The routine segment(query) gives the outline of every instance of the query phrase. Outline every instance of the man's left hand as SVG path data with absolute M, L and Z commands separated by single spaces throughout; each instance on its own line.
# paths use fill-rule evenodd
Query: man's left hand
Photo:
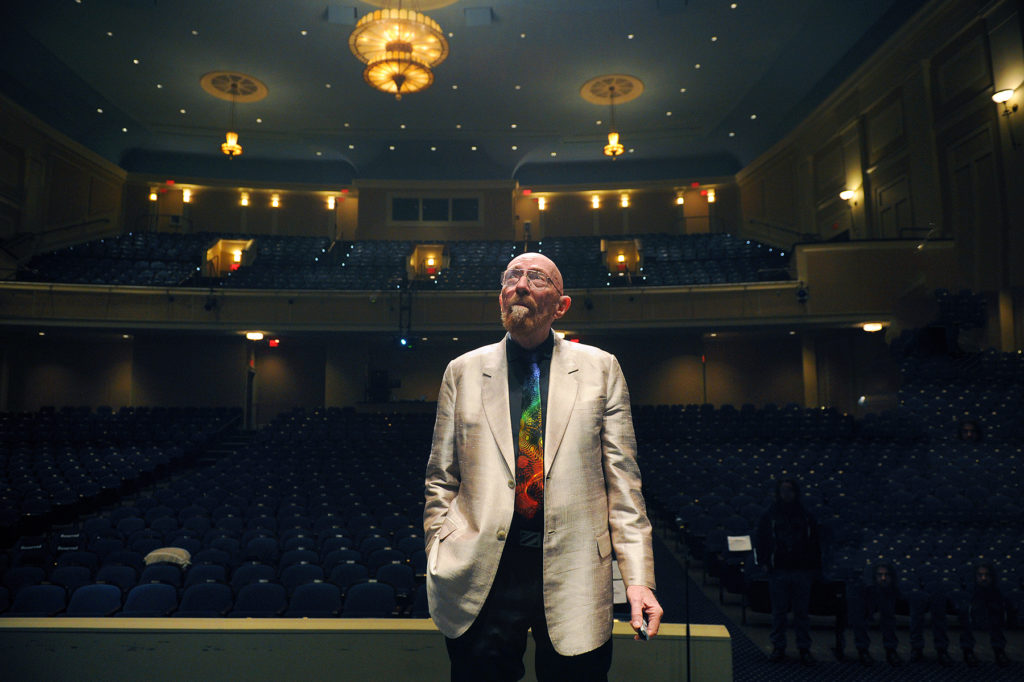
M 631 627 L 639 634 L 644 617 L 648 620 L 647 631 L 648 638 L 653 637 L 657 634 L 663 614 L 663 610 L 650 588 L 642 585 L 634 585 L 627 588 L 626 595 L 631 611 Z M 641 639 L 637 633 L 633 640 Z

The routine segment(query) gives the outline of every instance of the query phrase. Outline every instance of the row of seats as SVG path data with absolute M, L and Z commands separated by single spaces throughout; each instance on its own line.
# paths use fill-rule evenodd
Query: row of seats
M 282 584 L 266 581 L 252 582 L 234 593 L 228 585 L 213 581 L 194 584 L 181 591 L 166 583 L 154 582 L 137 585 L 124 594 L 118 586 L 111 584 L 82 585 L 69 594 L 64 586 L 52 584 L 33 585 L 23 589 L 11 600 L 4 589 L 0 587 L 0 610 L 4 617 L 46 617 L 55 616 L 78 617 L 225 617 L 242 618 L 265 617 L 307 618 L 379 618 L 406 615 L 419 618 L 428 617 L 424 589 L 417 590 L 415 599 L 407 605 L 401 605 L 392 586 L 382 582 L 365 582 L 353 585 L 345 593 L 336 585 L 329 582 L 310 582 L 299 585 L 290 595 Z
M 224 233 L 201 233 L 182 235 L 163 233 L 131 233 L 121 236 L 92 241 L 34 257 L 18 274 L 20 280 L 111 285 L 166 286 L 216 286 L 230 288 L 378 290 L 402 285 L 406 275 L 406 264 L 417 243 L 413 241 L 381 240 L 331 243 L 327 238 L 306 236 L 236 235 Z M 438 290 L 492 289 L 498 273 L 510 259 L 527 248 L 544 253 L 560 264 L 570 288 L 697 285 L 789 279 L 785 252 L 748 240 L 741 240 L 726 234 L 674 235 L 646 234 L 629 236 L 639 244 L 646 264 L 638 271 L 622 277 L 607 271 L 600 237 L 551 237 L 526 246 L 508 241 L 469 240 L 444 242 L 450 262 L 435 278 L 417 285 Z M 257 256 L 251 263 L 212 281 L 200 274 L 207 249 L 221 238 L 254 239 Z

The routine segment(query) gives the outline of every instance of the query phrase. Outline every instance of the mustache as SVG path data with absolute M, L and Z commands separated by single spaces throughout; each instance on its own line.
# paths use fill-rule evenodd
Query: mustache
M 513 300 L 508 301 L 508 307 L 511 308 L 512 306 L 519 305 L 525 307 L 530 310 L 534 310 L 535 308 L 534 304 L 530 301 L 528 297 L 522 296 L 518 296 Z

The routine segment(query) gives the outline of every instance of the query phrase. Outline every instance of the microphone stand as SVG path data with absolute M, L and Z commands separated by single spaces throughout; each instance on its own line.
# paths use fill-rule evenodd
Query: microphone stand
M 691 649 L 690 644 L 691 640 L 690 621 L 690 594 L 689 585 L 691 580 L 689 575 L 690 563 L 690 556 L 689 549 L 687 546 L 684 558 L 684 568 L 685 572 L 684 589 L 684 607 L 685 633 L 686 669 L 686 681 L 690 682 L 691 678 Z

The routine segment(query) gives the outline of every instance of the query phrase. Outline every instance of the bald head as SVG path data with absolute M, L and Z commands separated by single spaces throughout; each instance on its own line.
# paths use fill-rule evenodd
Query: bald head
M 506 269 L 519 268 L 526 270 L 532 269 L 541 271 L 550 277 L 555 284 L 560 293 L 565 291 L 561 274 L 555 263 L 549 258 L 540 253 L 528 252 L 519 255 L 507 264 Z

